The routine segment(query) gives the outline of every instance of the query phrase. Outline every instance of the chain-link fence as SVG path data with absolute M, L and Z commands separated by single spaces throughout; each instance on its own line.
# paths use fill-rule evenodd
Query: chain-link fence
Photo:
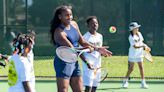
M 6 54 L 10 54 L 11 52 L 10 47 L 10 43 L 14 36 L 21 32 L 25 33 L 29 29 L 33 29 L 36 33 L 36 43 L 34 48 L 34 52 L 36 56 L 50 56 L 54 55 L 54 49 L 52 44 L 50 44 L 49 29 L 49 23 L 53 15 L 53 12 L 56 7 L 64 3 L 66 4 L 68 3 L 73 6 L 73 10 L 74 20 L 76 20 L 79 25 L 81 32 L 84 33 L 88 30 L 86 24 L 85 26 L 85 21 L 87 16 L 94 15 L 98 17 L 100 25 L 99 32 L 103 34 L 104 38 L 104 45 L 110 46 L 110 50 L 114 51 L 114 55 L 127 55 L 128 50 L 129 46 L 128 37 L 129 34 L 128 29 L 128 24 L 132 21 L 136 21 L 143 26 L 140 29 L 145 39 L 145 41 L 152 49 L 152 55 L 164 55 L 164 17 L 164 0 L 73 0 L 75 1 L 69 0 L 13 0 L 1 0 L 0 3 L 0 52 Z M 112 25 L 117 26 L 117 32 L 114 34 L 109 33 L 108 28 Z

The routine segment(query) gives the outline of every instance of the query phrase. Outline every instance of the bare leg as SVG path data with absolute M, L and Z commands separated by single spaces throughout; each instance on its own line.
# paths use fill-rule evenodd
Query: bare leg
M 97 87 L 93 87 L 85 86 L 85 92 L 96 92 Z
M 128 70 L 126 75 L 123 81 L 123 85 L 122 86 L 123 88 L 127 88 L 128 87 L 128 83 L 129 77 L 134 68 L 134 62 L 128 62 Z
M 68 92 L 69 83 L 69 79 L 59 78 L 57 78 L 57 84 L 58 92 Z
M 128 79 L 130 75 L 134 68 L 134 62 L 128 62 L 128 70 L 126 75 L 125 78 Z
M 138 66 L 140 71 L 141 77 L 143 80 L 144 78 L 144 73 L 143 62 L 138 62 Z
M 91 92 L 92 91 L 92 87 L 86 86 L 85 87 L 85 92 Z
M 141 84 L 141 88 L 148 88 L 148 86 L 145 81 L 144 76 L 144 71 L 143 62 L 138 62 L 138 64 L 141 76 L 142 79 Z
M 96 92 L 97 87 L 92 87 L 92 91 L 90 92 Z
M 78 77 L 72 77 L 70 81 L 71 89 L 72 87 L 73 92 L 82 92 L 83 90 L 83 86 L 82 77 L 80 76 Z

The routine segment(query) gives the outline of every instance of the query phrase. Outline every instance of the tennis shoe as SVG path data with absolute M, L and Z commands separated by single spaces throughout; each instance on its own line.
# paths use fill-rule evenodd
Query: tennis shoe
M 141 83 L 141 88 L 143 88 L 148 89 L 148 85 L 144 82 Z
M 128 81 L 124 81 L 122 87 L 124 88 L 128 88 Z

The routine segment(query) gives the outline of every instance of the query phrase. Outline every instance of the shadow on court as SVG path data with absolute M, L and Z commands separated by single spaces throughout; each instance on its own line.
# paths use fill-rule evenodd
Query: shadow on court
M 108 91 L 119 90 L 122 88 L 120 87 L 116 88 L 98 88 L 97 91 Z
M 126 89 L 125 89 L 121 87 L 122 85 L 122 81 L 106 81 L 102 83 L 101 83 L 96 92 L 164 92 L 164 80 L 148 80 L 147 83 L 149 86 L 149 88 L 147 89 L 140 88 L 141 84 L 140 86 L 140 81 L 138 80 L 136 81 L 130 81 L 129 83 L 129 87 Z M 56 81 L 54 80 L 37 80 L 36 83 L 36 92 L 57 92 L 57 90 Z M 0 92 L 7 92 L 8 86 L 7 80 L 3 81 L 5 80 L 0 80 Z M 69 92 L 72 92 L 70 88 L 69 87 Z
M 101 83 L 97 90 L 97 92 L 163 92 L 164 88 L 163 85 L 164 87 L 164 80 L 148 80 L 147 83 L 149 86 L 149 88 L 147 89 L 141 88 L 141 84 L 140 80 L 136 80 L 138 81 L 129 81 L 129 87 L 127 88 L 122 88 L 122 81 L 106 81 L 103 83 Z

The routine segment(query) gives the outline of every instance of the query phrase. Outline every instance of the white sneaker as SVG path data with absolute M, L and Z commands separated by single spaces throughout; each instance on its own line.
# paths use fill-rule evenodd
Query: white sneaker
M 143 88 L 147 89 L 148 87 L 148 85 L 144 82 L 141 83 L 141 88 Z
M 128 81 L 124 81 L 122 87 L 124 88 L 128 88 Z

